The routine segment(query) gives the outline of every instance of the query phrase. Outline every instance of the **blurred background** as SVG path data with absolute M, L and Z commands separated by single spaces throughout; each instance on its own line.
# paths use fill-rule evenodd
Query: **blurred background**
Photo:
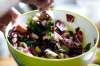
M 18 66 L 14 60 L 13 59 L 8 50 L 8 49 L 3 48 L 1 47 L 5 47 L 3 46 L 7 47 L 6 45 L 6 41 L 3 41 L 6 39 L 2 38 L 5 36 L 2 36 L 1 35 L 3 35 L 4 31 L 6 27 L 9 22 L 14 22 L 15 19 L 20 15 L 24 13 L 29 11 L 36 10 L 37 8 L 34 4 L 25 2 L 24 1 L 28 1 L 27 0 L 23 0 L 23 2 L 19 1 L 20 0 L 0 0 L 0 31 L 2 31 L 0 34 L 0 39 L 1 40 L 0 44 L 0 48 L 1 48 L 3 49 L 0 49 L 0 66 Z M 84 16 L 88 18 L 94 23 L 95 23 L 99 30 L 100 32 L 100 25 L 99 27 L 100 23 L 100 0 L 54 0 L 53 5 L 52 9 L 53 8 L 54 9 L 58 9 L 71 11 L 79 14 Z
M 100 7 L 99 9 L 100 5 L 100 0 L 54 0 L 53 4 L 53 8 L 55 9 L 59 9 L 72 11 L 78 13 L 87 17 L 90 19 L 91 19 L 92 22 L 96 23 L 100 21 Z M 1 28 L 5 28 L 3 24 L 1 24 L 7 22 L 6 24 L 12 20 L 12 15 L 13 15 L 15 19 L 18 15 L 14 14 L 17 13 L 17 14 L 21 13 L 22 14 L 29 11 L 37 9 L 35 5 L 34 4 L 30 4 L 26 2 L 21 2 L 18 0 L 0 0 L 0 28 L 3 32 L 3 29 Z M 28 0 L 24 0 L 26 1 Z M 3 19 L 3 22 L 2 21 Z

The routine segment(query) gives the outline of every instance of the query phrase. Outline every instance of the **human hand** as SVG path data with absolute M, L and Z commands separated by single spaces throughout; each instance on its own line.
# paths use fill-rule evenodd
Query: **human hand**
M 22 0 L 20 1 L 30 4 L 34 4 L 40 11 L 43 10 L 41 11 L 46 10 L 51 7 L 52 7 L 53 1 L 54 0 Z

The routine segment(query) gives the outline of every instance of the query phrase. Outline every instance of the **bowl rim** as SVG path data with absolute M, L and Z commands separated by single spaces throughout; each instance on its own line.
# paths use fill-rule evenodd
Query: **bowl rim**
M 55 9 L 52 11 L 57 11 L 68 12 L 76 15 L 80 17 L 81 17 L 89 22 L 96 30 L 98 36 L 97 37 L 95 45 L 91 48 L 90 47 L 90 51 L 89 49 L 88 51 L 81 54 L 77 56 L 68 58 L 60 59 L 51 59 L 39 57 L 33 55 L 32 57 L 23 52 L 19 50 L 18 50 L 12 46 L 7 37 L 8 34 L 6 34 L 6 39 L 11 48 L 13 48 L 15 51 L 20 53 L 26 56 L 34 59 L 35 58 L 36 59 L 50 61 L 59 61 L 70 60 L 78 58 L 82 56 L 83 56 L 89 52 L 94 48 L 97 47 L 99 40 L 99 32 L 97 28 L 92 21 L 87 18 L 86 16 L 80 15 L 79 14 L 72 11 L 64 10 Z M 36 12 L 39 10 L 33 10 L 28 12 L 27 12 L 19 16 L 18 17 L 17 19 L 16 17 L 16 20 L 23 16 L 29 13 Z M 7 30 L 4 32 L 7 33 Z M 8 25 L 11 24 L 10 22 Z M 8 26 L 7 25 L 7 27 L 8 27 Z M 7 28 L 6 27 L 6 29 L 7 29 Z

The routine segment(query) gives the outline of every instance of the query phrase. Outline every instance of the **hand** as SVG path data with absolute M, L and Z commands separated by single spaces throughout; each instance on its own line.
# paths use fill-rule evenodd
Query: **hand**
M 30 4 L 34 4 L 38 9 L 44 11 L 42 10 L 46 10 L 52 6 L 53 0 L 20 0 L 23 2 Z

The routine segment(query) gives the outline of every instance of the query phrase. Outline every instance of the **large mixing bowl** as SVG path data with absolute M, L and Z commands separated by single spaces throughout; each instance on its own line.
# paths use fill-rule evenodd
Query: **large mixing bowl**
M 61 10 L 53 10 L 54 16 L 53 14 L 54 18 L 55 19 L 59 19 L 63 21 L 64 23 L 65 21 L 64 25 L 65 23 L 67 27 L 72 30 L 75 30 L 75 28 L 80 27 L 80 28 L 83 32 L 84 36 L 84 43 L 83 41 L 84 45 L 85 45 L 89 43 L 91 43 L 91 47 L 89 51 L 85 52 L 82 54 L 71 58 L 61 59 L 50 59 L 37 57 L 35 56 L 31 57 L 24 53 L 14 48 L 10 42 L 9 42 L 7 37 L 8 35 L 8 31 L 12 28 L 12 24 L 10 23 L 6 29 L 6 38 L 8 43 L 8 47 L 9 47 L 11 53 L 15 59 L 17 63 L 21 66 L 85 66 L 90 62 L 92 58 L 95 54 L 95 53 L 97 46 L 99 38 L 99 34 L 97 29 L 96 29 L 95 25 L 92 24 L 91 21 L 90 21 L 86 18 L 77 14 L 76 14 L 72 12 Z M 35 16 L 34 15 L 38 12 L 36 11 L 32 11 L 27 13 L 26 13 L 17 18 L 16 21 L 18 23 L 26 23 L 29 17 Z M 66 19 L 66 14 L 69 14 L 74 16 L 75 18 L 73 23 L 67 22 Z

